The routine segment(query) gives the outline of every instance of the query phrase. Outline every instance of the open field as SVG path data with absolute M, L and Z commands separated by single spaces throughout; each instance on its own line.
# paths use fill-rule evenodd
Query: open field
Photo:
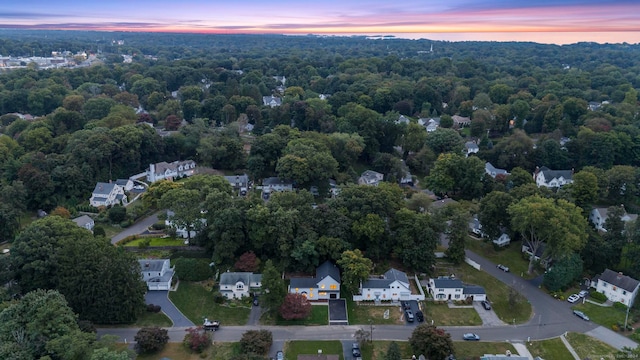
M 234 355 L 238 353 L 238 343 L 215 343 L 215 334 L 214 336 L 214 344 L 204 352 L 204 357 L 199 354 L 193 353 L 187 349 L 180 343 L 168 343 L 162 351 L 155 354 L 143 355 L 138 355 L 136 359 L 141 360 L 159 360 L 164 358 L 168 358 L 172 360 L 199 360 L 203 359 L 216 360 L 228 360 Z

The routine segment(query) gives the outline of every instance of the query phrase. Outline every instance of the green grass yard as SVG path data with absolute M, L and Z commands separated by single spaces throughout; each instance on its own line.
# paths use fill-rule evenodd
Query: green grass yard
M 573 357 L 560 338 L 551 339 L 542 341 L 535 341 L 530 344 L 532 345 L 527 344 L 527 348 L 533 357 L 540 357 L 544 359 L 572 359 Z
M 212 292 L 200 284 L 196 283 L 181 281 L 178 287 L 178 290 L 169 292 L 169 298 L 181 312 L 195 324 L 201 324 L 204 318 L 219 320 L 222 326 L 229 325 L 244 325 L 247 323 L 250 311 L 250 305 L 238 302 L 228 302 L 224 304 L 216 304 Z
M 476 310 L 473 308 L 449 308 L 447 304 L 444 304 L 432 302 L 426 302 L 423 310 L 425 317 L 425 322 L 430 323 L 432 319 L 435 326 L 477 326 L 482 325 L 482 321 Z
M 617 309 L 613 307 L 609 307 L 599 306 L 594 304 L 588 303 L 583 304 L 579 304 L 572 307 L 585 313 L 589 317 L 591 321 L 601 325 L 611 330 L 613 325 L 623 324 L 626 316 L 626 311 L 621 309 Z
M 184 243 L 184 239 L 166 238 L 158 238 L 155 237 L 151 238 L 141 238 L 131 241 L 123 246 L 130 247 L 138 247 L 140 243 L 144 241 L 149 240 L 150 242 L 148 246 L 186 246 Z
M 314 355 L 318 354 L 318 350 L 322 350 L 322 353 L 331 355 L 335 354 L 339 355 L 339 360 L 344 360 L 342 343 L 336 340 L 334 341 L 290 341 L 285 344 L 284 349 L 285 360 L 296 360 L 298 356 L 303 354 Z
M 295 320 L 285 320 L 278 314 L 275 320 L 275 325 L 284 326 L 302 325 L 306 326 L 315 325 L 328 325 L 328 306 L 320 305 L 312 305 L 312 310 L 310 315 L 307 319 Z
M 602 342 L 587 335 L 579 333 L 569 333 L 566 338 L 580 357 L 582 359 L 590 358 L 595 359 L 605 358 L 606 359 L 613 359 L 618 350 Z
M 466 249 L 470 250 L 479 255 L 497 264 L 507 265 L 512 273 L 528 279 L 538 276 L 538 269 L 535 269 L 533 275 L 527 274 L 529 261 L 524 259 L 521 250 L 522 245 L 521 241 L 515 241 L 505 247 L 495 250 L 493 243 L 484 241 L 469 237 L 465 245 Z
M 132 327 L 150 327 L 154 326 L 163 327 L 171 327 L 173 324 L 171 320 L 162 312 L 158 313 L 153 313 L 145 311 L 139 316 L 137 320 Z

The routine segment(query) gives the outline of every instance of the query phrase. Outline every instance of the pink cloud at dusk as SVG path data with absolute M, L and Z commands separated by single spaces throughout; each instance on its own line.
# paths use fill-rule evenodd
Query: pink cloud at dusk
M 324 34 L 329 35 L 354 34 L 394 34 L 400 37 L 457 40 L 533 41 L 551 43 L 568 43 L 582 41 L 640 43 L 640 1 L 616 0 L 607 2 L 564 0 L 513 1 L 503 0 L 482 1 L 464 0 L 450 0 L 446 2 L 408 0 L 400 4 L 377 0 L 347 2 L 334 0 L 319 2 L 291 1 L 241 1 L 222 3 L 204 0 L 185 0 L 180 2 L 140 0 L 129 1 L 119 0 L 96 2 L 69 0 L 62 3 L 40 0 L 26 0 L 0 4 L 0 28 L 124 31 L 220 33 Z

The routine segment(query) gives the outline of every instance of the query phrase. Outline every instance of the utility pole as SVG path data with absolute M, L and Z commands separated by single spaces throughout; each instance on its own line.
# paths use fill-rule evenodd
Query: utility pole
M 369 321 L 370 327 L 370 340 L 372 344 L 373 341 L 373 328 L 374 330 L 372 319 L 367 320 Z

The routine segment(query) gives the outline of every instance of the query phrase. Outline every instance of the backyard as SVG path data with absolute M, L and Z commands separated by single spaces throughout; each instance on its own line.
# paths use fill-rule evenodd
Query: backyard
M 534 278 L 539 275 L 539 269 L 535 268 L 534 270 L 534 274 L 530 275 L 527 273 L 529 262 L 528 260 L 524 259 L 521 251 L 522 243 L 521 241 L 513 241 L 508 245 L 497 250 L 494 247 L 493 243 L 480 240 L 473 237 L 469 237 L 465 244 L 466 249 L 470 250 L 479 255 L 497 264 L 502 264 L 507 266 L 513 274 L 520 275 L 524 278 L 529 279 Z
M 251 307 L 250 298 L 245 301 L 226 301 L 222 304 L 217 304 L 214 298 L 214 294 L 210 289 L 199 283 L 181 281 L 178 287 L 178 290 L 169 292 L 169 298 L 181 312 L 195 324 L 201 324 L 205 318 L 220 320 L 221 326 L 228 325 L 244 325 L 247 323 Z

